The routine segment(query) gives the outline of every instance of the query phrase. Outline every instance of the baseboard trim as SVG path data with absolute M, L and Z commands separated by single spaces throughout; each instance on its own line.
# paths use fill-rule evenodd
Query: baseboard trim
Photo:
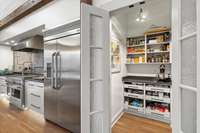
M 112 118 L 112 128 L 122 116 L 124 114 L 123 110 L 125 109 L 121 108 L 117 114 Z

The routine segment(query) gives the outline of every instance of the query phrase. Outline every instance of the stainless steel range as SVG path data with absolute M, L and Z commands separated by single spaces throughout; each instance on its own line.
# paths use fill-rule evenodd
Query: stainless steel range
M 13 75 L 15 76 L 10 76 L 7 78 L 8 86 L 8 92 L 10 92 L 10 104 L 11 104 L 21 109 L 24 109 L 25 107 L 25 80 L 28 79 L 32 78 L 34 76 L 32 75 L 23 76 L 21 75 Z

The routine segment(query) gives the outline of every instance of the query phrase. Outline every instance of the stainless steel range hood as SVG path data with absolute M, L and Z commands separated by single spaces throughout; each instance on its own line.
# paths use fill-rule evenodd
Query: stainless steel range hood
M 32 37 L 26 40 L 24 40 L 20 42 L 15 46 L 12 47 L 13 52 L 14 51 L 18 51 L 31 52 L 35 52 L 43 50 L 44 44 L 43 37 L 38 35 L 33 37 Z

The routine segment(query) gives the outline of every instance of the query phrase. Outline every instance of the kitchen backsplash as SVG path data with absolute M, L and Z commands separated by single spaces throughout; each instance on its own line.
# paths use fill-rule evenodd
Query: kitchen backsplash
M 38 52 L 40 53 L 32 53 L 32 64 L 33 72 L 35 73 L 39 73 L 39 74 L 43 73 L 44 68 L 43 70 L 43 68 L 44 64 L 43 66 L 44 62 L 44 53 L 42 52 Z
M 25 67 L 28 67 L 32 68 L 33 72 L 36 73 L 42 73 L 43 71 L 43 52 L 34 53 L 26 52 L 20 52 L 16 51 L 12 54 L 14 54 L 14 71 L 17 72 L 22 72 Z

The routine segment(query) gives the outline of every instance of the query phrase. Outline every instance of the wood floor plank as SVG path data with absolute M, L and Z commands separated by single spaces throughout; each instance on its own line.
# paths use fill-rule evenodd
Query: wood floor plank
M 169 125 L 165 123 L 160 122 L 135 116 L 127 113 L 126 112 L 114 126 L 112 129 L 112 133 L 172 133 L 172 131 Z
M 50 122 L 45 120 L 42 115 L 39 114 L 32 111 L 22 111 L 16 108 L 17 107 L 10 106 L 8 101 L 5 99 L 1 99 L 0 102 L 0 133 L 70 133 L 70 132 Z

